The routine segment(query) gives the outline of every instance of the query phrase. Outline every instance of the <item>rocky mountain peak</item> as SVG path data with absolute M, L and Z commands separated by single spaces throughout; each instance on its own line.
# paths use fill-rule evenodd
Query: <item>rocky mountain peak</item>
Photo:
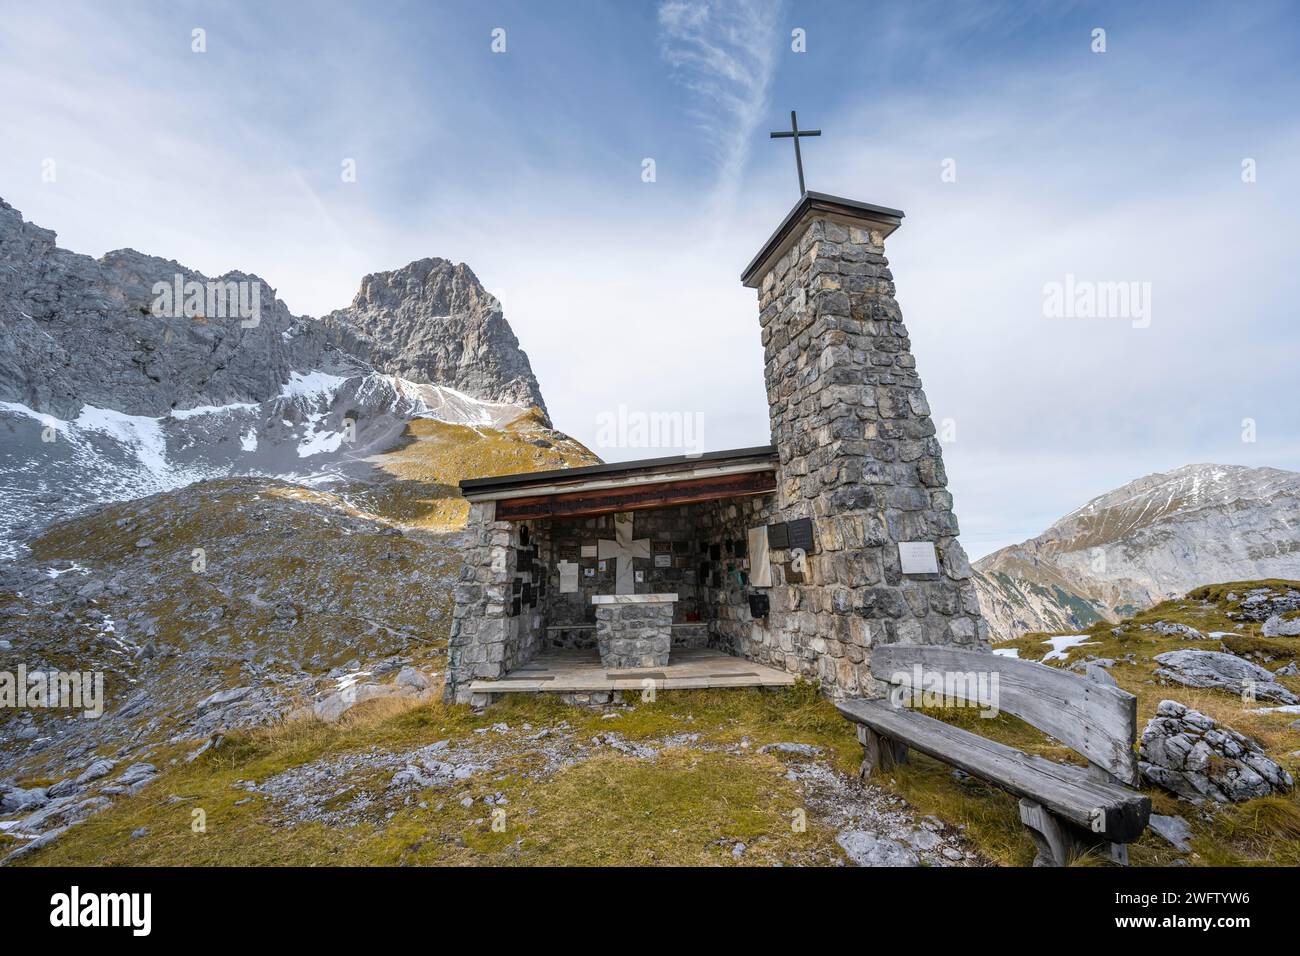
M 395 270 L 366 275 L 350 307 L 330 313 L 322 319 L 339 347 L 368 361 L 378 369 L 401 378 L 450 386 L 479 399 L 537 406 L 545 413 L 545 405 L 527 356 L 504 317 L 499 300 L 486 291 L 469 266 L 439 258 L 423 258 Z

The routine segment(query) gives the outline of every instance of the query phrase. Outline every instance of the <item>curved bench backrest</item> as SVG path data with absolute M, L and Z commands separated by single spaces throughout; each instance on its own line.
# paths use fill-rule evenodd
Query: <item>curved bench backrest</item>
M 1136 738 L 1136 698 L 1127 692 L 1048 665 L 985 653 L 940 646 L 895 644 L 872 647 L 870 669 L 876 679 L 922 691 L 932 687 L 976 704 L 990 704 L 974 694 L 992 692 L 992 706 L 1020 718 L 1062 742 L 1127 785 L 1136 786 L 1138 779 L 1137 758 L 1132 746 Z

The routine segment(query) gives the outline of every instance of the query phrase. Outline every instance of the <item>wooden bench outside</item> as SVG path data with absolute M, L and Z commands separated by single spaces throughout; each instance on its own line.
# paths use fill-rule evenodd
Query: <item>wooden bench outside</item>
M 1151 808 L 1150 799 L 1133 789 L 1139 778 L 1134 744 L 1136 737 L 1136 698 L 1118 687 L 1034 662 L 947 647 L 886 644 L 873 649 L 870 667 L 874 677 L 894 686 L 895 692 L 887 699 L 849 699 L 836 703 L 841 714 L 854 723 L 864 748 L 863 777 L 906 761 L 910 747 L 1019 796 L 1021 821 L 1029 828 L 1038 850 L 1035 865 L 1065 865 L 1080 849 L 1101 848 L 1115 862 L 1127 864 L 1127 843 L 1137 840 L 1147 825 Z M 1058 763 L 996 742 L 906 708 L 893 698 L 906 697 L 912 692 L 942 689 L 947 699 L 994 707 L 1020 718 L 1070 747 L 1089 761 L 1088 768 Z

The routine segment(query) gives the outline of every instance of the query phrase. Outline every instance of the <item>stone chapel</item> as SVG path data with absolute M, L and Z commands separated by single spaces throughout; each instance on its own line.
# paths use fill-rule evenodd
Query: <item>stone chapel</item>
M 899 210 L 806 191 L 745 269 L 740 281 L 757 292 L 771 431 L 770 446 L 462 481 L 460 489 L 471 505 L 464 570 L 456 587 L 446 691 L 456 701 L 484 703 L 508 692 L 557 692 L 580 702 L 599 702 L 627 689 L 781 685 L 808 678 L 834 698 L 883 695 L 868 666 L 873 647 L 897 643 L 989 648 L 969 565 L 961 545 L 938 440 L 897 303 L 883 244 L 904 218 Z

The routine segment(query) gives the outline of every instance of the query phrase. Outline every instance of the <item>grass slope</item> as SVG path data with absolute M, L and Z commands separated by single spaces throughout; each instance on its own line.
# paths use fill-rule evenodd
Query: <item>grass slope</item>
M 435 530 L 451 530 L 463 527 L 468 515 L 468 504 L 459 494 L 457 483 L 465 479 L 595 464 L 601 460 L 577 441 L 542 425 L 538 409 L 532 409 L 499 430 L 444 423 L 433 419 L 412 419 L 402 441 L 395 449 L 372 460 L 390 479 L 352 487 L 347 496 L 369 511 L 413 526 Z
M 850 772 L 859 759 L 856 741 L 846 722 L 807 684 L 772 694 L 755 690 L 685 692 L 637 704 L 613 720 L 545 698 L 513 698 L 481 714 L 439 702 L 412 706 L 381 700 L 358 707 L 336 726 L 309 720 L 236 733 L 192 763 L 176 760 L 153 786 L 77 826 L 75 838 L 63 840 L 23 861 L 35 865 L 141 865 L 442 864 L 700 865 L 737 863 L 730 849 L 739 840 L 750 848 L 739 861 L 747 865 L 843 862 L 832 831 L 811 814 L 802 832 L 790 824 L 800 802 L 780 757 L 758 752 L 758 744 L 782 739 L 825 747 L 835 765 Z M 755 741 L 745 754 L 668 748 L 651 761 L 606 752 L 545 776 L 525 752 L 496 766 L 487 779 L 474 778 L 450 790 L 434 787 L 348 828 L 306 822 L 286 826 L 273 802 L 240 786 L 328 756 L 419 746 L 437 740 L 474 741 L 477 733 L 505 723 L 513 728 L 553 725 L 565 720 L 580 739 L 615 730 L 627 741 L 647 740 L 688 728 L 700 734 L 700 743 L 722 745 Z M 459 797 L 495 792 L 510 794 L 503 828 L 494 829 L 480 802 L 464 808 Z M 366 782 L 361 778 L 339 781 L 339 802 Z M 196 811 L 202 811 L 204 832 L 195 831 Z

